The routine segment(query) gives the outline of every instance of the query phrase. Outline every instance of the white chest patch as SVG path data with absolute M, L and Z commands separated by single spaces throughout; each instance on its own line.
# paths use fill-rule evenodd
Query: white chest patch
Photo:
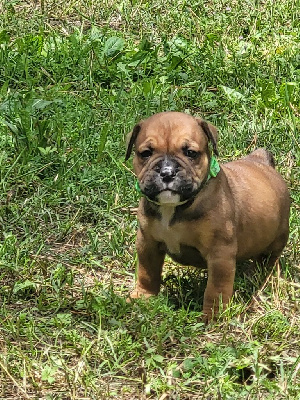
M 179 236 L 174 226 L 169 226 L 175 211 L 175 206 L 167 205 L 164 206 L 160 206 L 159 208 L 161 215 L 161 220 L 157 222 L 156 232 L 159 232 L 158 236 L 161 241 L 165 243 L 167 247 L 169 252 L 173 254 L 180 254 L 180 241 Z
M 169 229 L 169 227 L 170 223 L 175 211 L 175 206 L 169 205 L 161 205 L 159 208 L 159 210 L 161 215 L 161 219 L 160 223 L 161 223 L 163 229 Z
M 180 254 L 180 236 L 175 226 L 170 226 L 170 223 L 174 214 L 176 206 L 180 204 L 180 196 L 168 190 L 162 192 L 158 195 L 159 211 L 161 215 L 161 219 L 156 221 L 154 225 L 155 236 L 158 241 L 164 242 L 168 249 L 171 254 Z
M 168 232 L 164 239 L 164 241 L 167 247 L 169 253 L 172 254 L 177 255 L 175 254 L 180 254 L 180 242 L 178 239 L 177 235 L 172 234 L 172 232 Z

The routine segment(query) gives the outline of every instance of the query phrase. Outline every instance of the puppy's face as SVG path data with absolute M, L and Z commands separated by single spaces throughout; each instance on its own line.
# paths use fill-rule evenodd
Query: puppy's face
M 206 181 L 209 169 L 210 155 L 208 147 L 208 141 L 212 142 L 215 153 L 217 153 L 216 144 L 217 131 L 212 125 L 183 113 L 171 112 L 167 112 L 154 115 L 136 125 L 130 135 L 126 158 L 128 160 L 133 145 L 135 145 L 134 169 L 137 176 L 142 193 L 151 200 L 161 204 L 177 204 L 196 195 Z

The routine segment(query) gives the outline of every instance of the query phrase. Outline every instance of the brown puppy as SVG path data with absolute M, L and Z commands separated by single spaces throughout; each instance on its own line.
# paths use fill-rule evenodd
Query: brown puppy
M 208 147 L 210 142 L 214 152 L 217 156 L 217 131 L 215 127 L 204 121 L 183 113 L 175 112 L 167 112 L 154 115 L 135 126 L 129 138 L 126 161 L 135 145 L 134 169 L 143 196 L 140 201 L 138 214 L 139 224 L 136 244 L 139 262 L 136 288 L 131 294 L 131 298 L 155 296 L 160 290 L 162 268 L 166 253 L 181 264 L 208 268 L 208 280 L 204 298 L 203 313 L 209 321 L 218 310 L 220 295 L 223 305 L 227 304 L 232 295 L 237 260 L 252 259 L 259 261 L 267 260 L 272 265 L 280 255 L 288 239 L 290 198 L 287 187 L 283 179 L 274 169 L 274 161 L 271 153 L 263 149 L 258 149 L 244 158 L 219 166 Z

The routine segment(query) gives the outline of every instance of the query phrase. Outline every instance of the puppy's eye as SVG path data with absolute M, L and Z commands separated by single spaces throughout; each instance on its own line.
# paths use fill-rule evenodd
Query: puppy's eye
M 189 148 L 184 148 L 183 151 L 184 155 L 192 159 L 196 159 L 199 155 L 200 153 L 194 150 L 188 149 Z
M 153 151 L 152 149 L 149 149 L 145 150 L 139 153 L 139 156 L 144 159 L 146 159 L 150 157 L 151 157 L 152 153 L 153 155 Z

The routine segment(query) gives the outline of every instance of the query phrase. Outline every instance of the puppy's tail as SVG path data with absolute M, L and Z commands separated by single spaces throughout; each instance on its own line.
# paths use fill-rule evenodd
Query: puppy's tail
M 252 159 L 257 162 L 265 164 L 274 168 L 275 168 L 275 160 L 273 154 L 269 151 L 263 148 L 259 148 L 254 151 L 247 156 L 248 157 Z

